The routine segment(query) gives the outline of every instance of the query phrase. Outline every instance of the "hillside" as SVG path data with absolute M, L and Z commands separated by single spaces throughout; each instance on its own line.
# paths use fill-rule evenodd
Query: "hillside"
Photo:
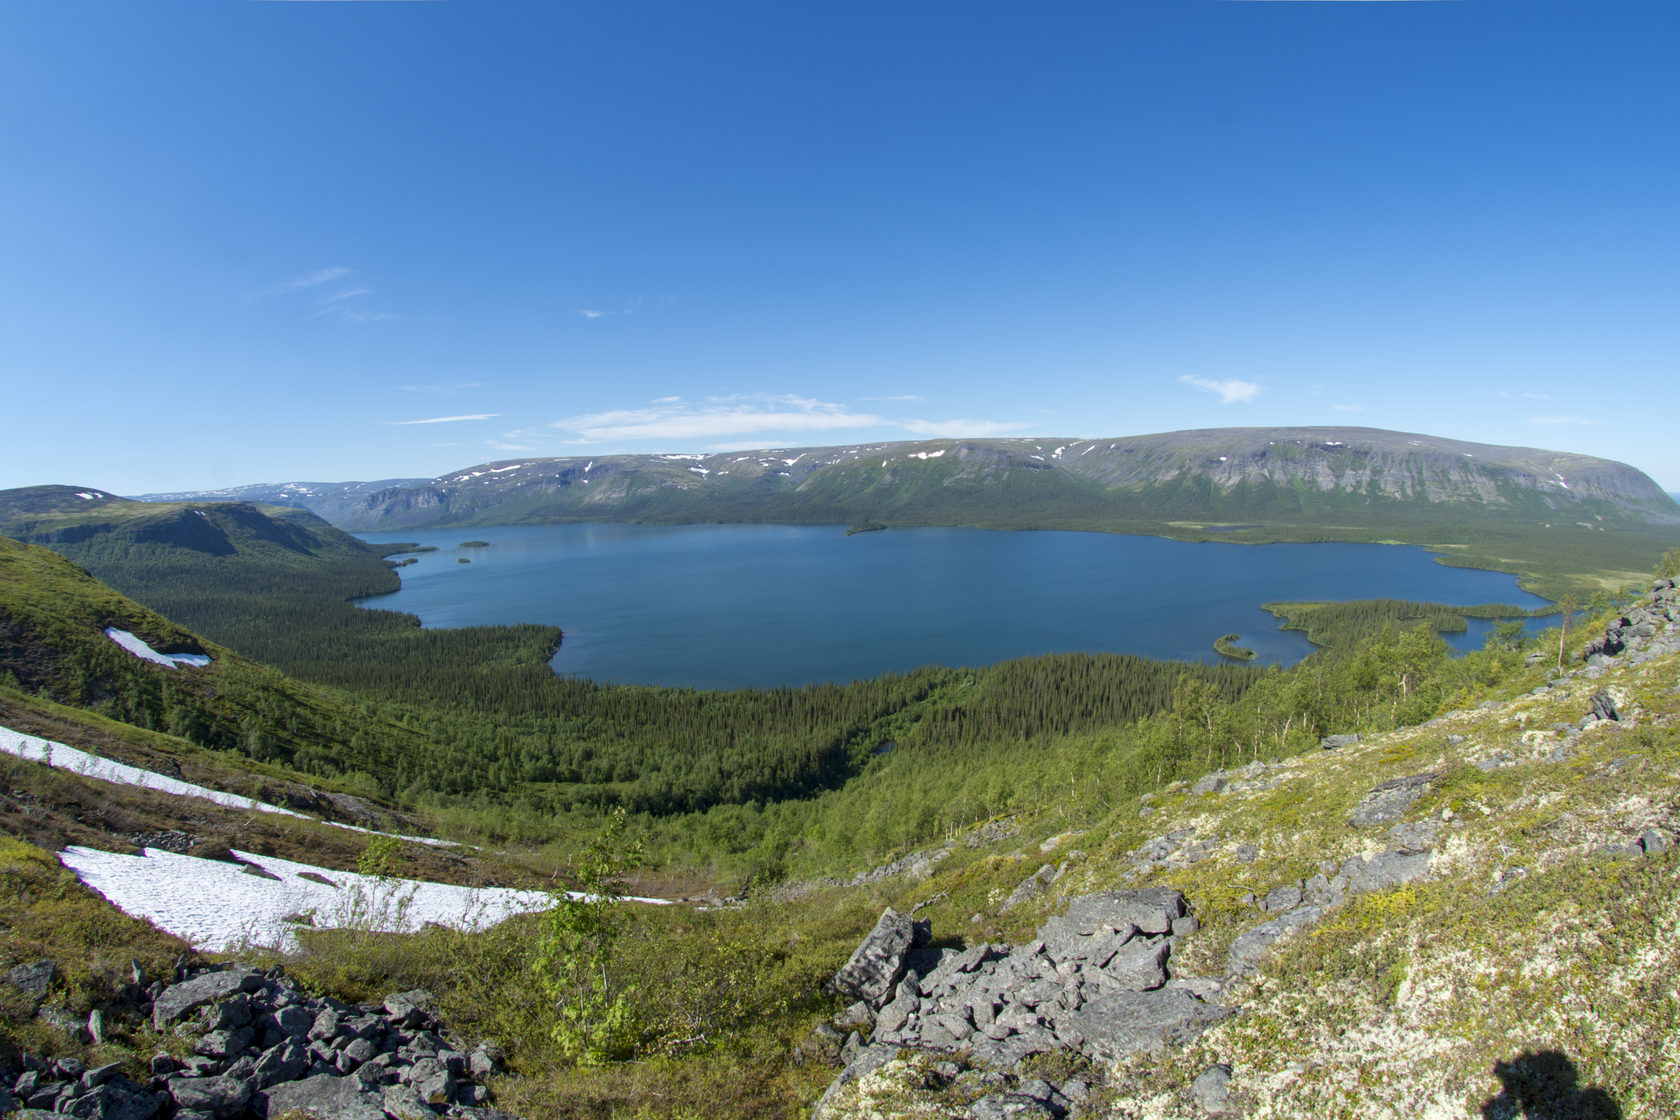
M 812 845 L 853 830 L 836 852 L 848 875 L 759 887 L 727 908 L 624 909 L 508 921 L 478 932 L 434 928 L 403 936 L 306 930 L 299 948 L 263 957 L 293 974 L 293 999 L 365 1000 L 425 986 L 465 1051 L 491 1036 L 508 1063 L 487 1080 L 498 1106 L 528 1117 L 767 1117 L 824 1116 L 1198 1120 L 1202 1115 L 1417 1117 L 1667 1117 L 1680 1105 L 1680 1081 L 1665 1056 L 1680 1015 L 1672 990 L 1680 900 L 1675 864 L 1680 590 L 1666 579 L 1656 591 L 1574 630 L 1453 660 L 1423 633 L 1379 634 L 1340 658 L 1268 675 L 1230 703 L 1182 681 L 1167 712 L 1098 733 L 1003 739 L 987 750 L 893 751 L 855 785 L 789 822 Z M 114 912 L 36 846 L 0 847 L 0 919 L 25 937 L 0 947 L 0 1066 L 14 1047 L 123 1071 L 178 1096 L 195 1086 L 145 1067 L 155 1039 L 137 1026 L 121 974 L 80 964 L 88 938 L 155 971 L 181 946 Z M 8 760 L 2 831 L 47 817 L 36 842 L 132 851 L 139 831 L 242 838 L 227 860 L 285 876 L 290 865 L 248 853 L 274 849 L 338 875 L 380 849 L 337 830 L 194 807 L 154 790 L 99 795 L 92 778 Z M 61 742 L 202 761 L 179 741 L 119 725 L 1 686 L 7 719 L 28 718 Z M 497 851 L 427 856 L 400 845 L 405 871 L 433 878 L 529 881 L 528 863 Z M 46 566 L 67 603 L 44 610 L 80 632 L 95 594 L 61 561 L 15 547 L 12 554 Z M 163 650 L 190 645 L 226 666 L 227 653 L 115 600 L 108 608 Z M 611 820 L 572 867 L 608 882 L 634 861 Z M 871 830 L 928 812 L 888 863 L 862 862 Z M 696 831 L 766 828 L 786 804 L 690 822 Z M 996 816 L 941 816 L 973 787 L 998 800 Z M 903 931 L 898 948 L 847 960 L 871 926 Z M 74 1095 L 61 1063 L 43 1064 L 32 1091 Z M 36 998 L 18 997 L 41 957 L 65 962 Z M 225 1040 L 202 1074 L 241 1078 Z M 104 1042 L 76 1033 L 97 1009 Z M 184 673 L 140 660 L 94 634 L 151 674 Z M 1297 730 L 1314 708 L 1323 713 L 1311 736 Z

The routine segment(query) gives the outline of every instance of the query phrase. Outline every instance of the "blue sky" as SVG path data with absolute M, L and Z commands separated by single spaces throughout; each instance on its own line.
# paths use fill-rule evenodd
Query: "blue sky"
M 1670 432 L 1680 347 L 1680 4 L 1652 2 L 1108 0 L 1094 4 L 902 3 L 67 3 L 15 0 L 0 7 L 0 396 L 9 423 L 0 487 L 66 482 L 130 493 L 281 481 L 427 476 L 495 458 L 847 443 L 953 435 L 1111 436 L 1217 425 L 1356 424 L 1618 457 L 1680 491 L 1680 443 Z

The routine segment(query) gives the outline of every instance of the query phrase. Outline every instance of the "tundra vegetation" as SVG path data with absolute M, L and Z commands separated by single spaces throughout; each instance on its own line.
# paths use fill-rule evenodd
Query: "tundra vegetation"
M 716 694 L 559 681 L 545 666 L 557 634 L 540 626 L 424 632 L 412 618 L 347 606 L 394 578 L 378 556 L 293 513 L 307 537 L 273 541 L 230 520 L 226 554 L 101 533 L 56 545 L 112 587 L 41 548 L 0 542 L 0 721 L 273 800 L 347 795 L 392 822 L 487 846 L 460 856 L 194 808 L 191 823 L 154 791 L 111 794 L 82 777 L 6 761 L 0 811 L 0 971 L 41 958 L 68 962 L 52 996 L 74 1018 L 111 1004 L 132 959 L 159 976 L 192 950 L 84 890 L 47 850 L 65 842 L 124 846 L 169 824 L 331 866 L 467 881 L 582 886 L 592 900 L 475 931 L 303 930 L 295 955 L 251 947 L 244 959 L 280 964 L 310 989 L 352 1001 L 425 986 L 464 1037 L 496 1039 L 510 1054 L 499 1105 L 529 1117 L 801 1116 L 836 1071 L 801 1048 L 813 1027 L 841 1009 L 822 986 L 888 904 L 930 918 L 948 942 L 1019 941 L 1079 890 L 1161 882 L 1185 891 L 1204 930 L 1186 951 L 1186 969 L 1214 960 L 1261 915 L 1245 900 L 1359 847 L 1346 817 L 1377 780 L 1423 771 L 1438 775 L 1411 815 L 1468 824 L 1439 878 L 1355 899 L 1232 992 L 1246 1012 L 1157 1063 L 1117 1066 L 1092 1105 L 1098 1115 L 1160 1114 L 1211 1061 L 1233 1062 L 1281 1115 L 1417 1111 L 1409 1083 L 1449 1096 L 1469 1115 L 1497 1090 L 1492 1062 L 1547 1045 L 1568 1051 L 1584 1083 L 1615 1086 L 1626 1117 L 1672 1115 L 1680 1085 L 1658 1060 L 1680 1017 L 1668 990 L 1680 897 L 1670 857 L 1624 862 L 1602 854 L 1678 796 L 1673 657 L 1608 680 L 1629 718 L 1593 732 L 1574 754 L 1552 762 L 1534 735 L 1578 715 L 1599 681 L 1540 688 L 1616 617 L 1626 595 L 1606 593 L 1545 635 L 1496 630 L 1482 650 L 1454 659 L 1418 604 L 1316 615 L 1325 650 L 1292 668 L 1168 665 L 1121 657 L 1051 656 L 975 670 L 930 669 L 851 685 Z M 180 1043 L 139 1026 L 93 1044 L 25 1007 L 1 984 L 0 1049 L 121 1063 L 137 1077 L 151 1053 Z M 1185 828 L 1259 853 L 1182 866 L 1139 858 L 1155 838 Z M 105 625 L 130 630 L 161 649 L 208 652 L 207 669 L 177 672 L 136 660 L 102 635 Z M 1282 783 L 1242 798 L 1194 792 L 1198 778 L 1263 762 Z M 1001 905 L 1034 871 L 1043 851 L 1066 863 L 1064 880 L 1023 906 Z M 710 895 L 714 905 L 637 908 L 616 896 L 626 890 Z M 912 1086 L 885 1114 L 953 1105 Z M 1418 1044 L 1386 1062 L 1361 1061 L 1384 1037 Z M 918 874 L 856 874 L 920 851 Z M 1325 736 L 1358 732 L 1357 747 L 1321 751 Z M 1504 751 L 1525 765 L 1475 765 Z

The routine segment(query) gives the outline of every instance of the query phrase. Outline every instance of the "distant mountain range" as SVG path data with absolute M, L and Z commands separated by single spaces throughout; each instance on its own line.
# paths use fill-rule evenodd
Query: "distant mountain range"
M 1372 530 L 1464 522 L 1591 527 L 1680 526 L 1680 505 L 1644 474 L 1620 462 L 1540 449 L 1503 447 L 1366 428 L 1295 427 L 1198 430 L 1094 440 L 1012 439 L 948 440 L 718 453 L 510 459 L 473 466 L 428 480 L 262 485 L 214 491 L 144 495 L 146 501 L 251 501 L 306 509 L 350 531 L 587 521 L 963 524 L 997 527 L 1137 530 L 1151 522 L 1193 528 L 1323 525 Z

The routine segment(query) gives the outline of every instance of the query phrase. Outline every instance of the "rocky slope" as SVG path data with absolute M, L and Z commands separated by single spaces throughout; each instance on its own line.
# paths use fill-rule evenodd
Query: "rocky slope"
M 1680 1068 L 1672 1062 L 1680 920 L 1675 804 L 1680 795 L 1680 589 L 1667 579 L 1558 671 L 1555 651 L 1530 655 L 1531 691 L 1375 737 L 1336 736 L 1316 755 L 1211 774 L 1140 804 L 1138 844 L 1116 836 L 1099 851 L 1070 851 L 1026 878 L 999 910 L 1021 907 L 1046 915 L 1029 943 L 926 946 L 933 932 L 890 909 L 832 984 L 856 1002 L 805 1044 L 844 1067 L 817 1108 L 818 1117 L 1020 1118 L 1379 1117 L 1656 1117 L 1680 1114 Z
M 1278 522 L 1334 518 L 1357 523 L 1401 516 L 1481 515 L 1535 522 L 1680 524 L 1680 508 L 1644 474 L 1622 463 L 1560 452 L 1486 445 L 1367 428 L 1256 428 L 1189 431 L 1095 440 L 956 440 L 688 455 L 628 455 L 510 460 L 478 465 L 419 483 L 294 484 L 240 488 L 241 498 L 302 505 L 344 528 L 360 531 L 447 525 L 513 524 L 588 520 L 847 521 L 875 518 L 897 523 L 961 521 L 1051 527 L 1151 518 Z M 217 498 L 230 492 L 219 491 L 167 497 Z

